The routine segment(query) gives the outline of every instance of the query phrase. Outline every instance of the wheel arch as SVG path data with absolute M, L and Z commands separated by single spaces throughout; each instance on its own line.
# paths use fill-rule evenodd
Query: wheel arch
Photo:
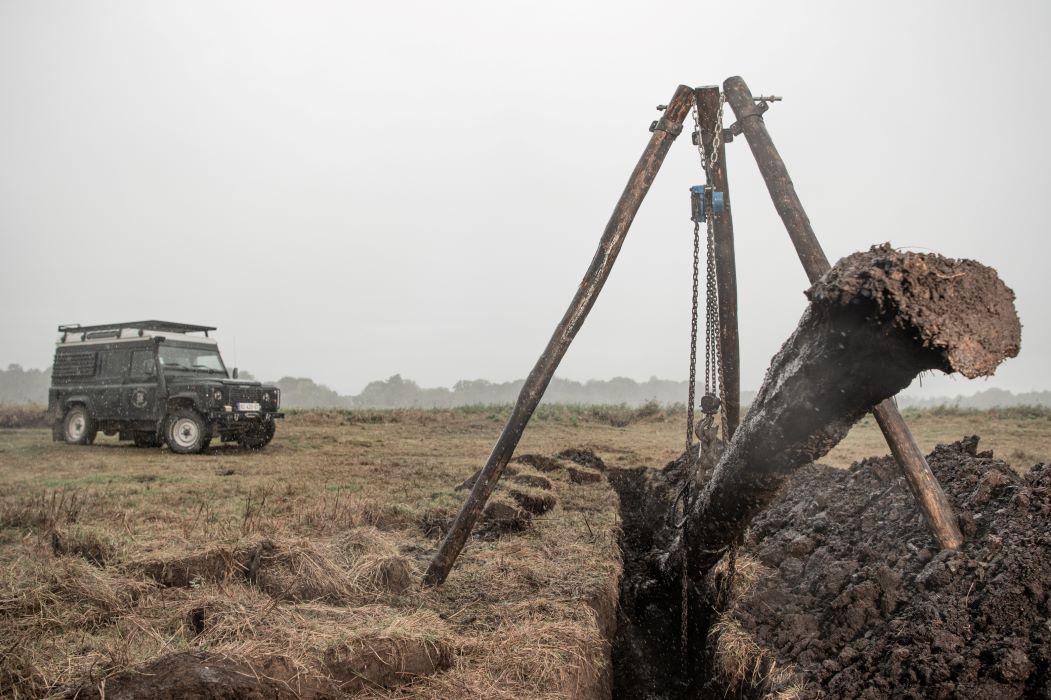
M 92 417 L 96 416 L 93 403 L 88 395 L 78 394 L 64 397 L 61 402 L 63 416 L 71 408 L 75 405 L 80 405 L 84 406 Z
M 197 395 L 193 393 L 181 393 L 169 397 L 166 401 L 166 409 L 168 413 L 176 409 L 187 408 L 192 409 L 202 414 L 199 405 L 199 401 Z

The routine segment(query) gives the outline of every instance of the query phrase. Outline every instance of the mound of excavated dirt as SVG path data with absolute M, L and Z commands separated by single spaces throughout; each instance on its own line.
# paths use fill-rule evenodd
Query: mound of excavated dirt
M 713 628 L 708 649 L 715 670 L 708 691 L 729 697 L 799 697 L 994 698 L 1051 697 L 1051 465 L 1038 465 L 1023 477 L 988 453 L 977 453 L 977 437 L 938 448 L 927 458 L 958 514 L 966 542 L 960 552 L 936 552 L 911 495 L 891 458 L 865 460 L 844 471 L 816 465 L 804 468 L 791 477 L 774 503 L 752 523 L 738 559 L 756 559 L 763 567 Z

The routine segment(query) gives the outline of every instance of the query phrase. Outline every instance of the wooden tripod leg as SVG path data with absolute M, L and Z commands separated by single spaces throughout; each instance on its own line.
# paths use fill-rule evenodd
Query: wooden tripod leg
M 724 409 L 727 425 L 727 442 L 732 436 L 740 421 L 740 364 L 736 270 L 732 213 L 724 142 L 720 139 L 716 163 L 711 169 L 711 187 L 724 195 L 724 211 L 713 218 L 719 311 L 719 348 L 722 371 Z M 706 154 L 711 154 L 720 106 L 720 88 L 716 86 L 695 88 L 695 96 L 701 127 L 701 132 Z
M 693 90 L 680 84 L 664 112 L 664 116 L 654 124 L 653 133 L 618 202 L 602 236 L 598 249 L 572 302 L 524 384 L 511 415 L 468 497 L 426 571 L 423 581 L 425 585 L 436 585 L 444 582 L 513 453 L 526 426 L 561 360 L 596 300 L 609 275 L 632 222 L 665 157 L 693 103 Z
M 819 243 L 782 160 L 766 129 L 762 114 L 744 80 L 735 76 L 724 81 L 724 92 L 751 149 L 776 208 L 783 221 L 809 279 L 813 283 L 831 268 Z M 887 399 L 873 410 L 877 421 L 920 506 L 928 526 L 939 546 L 944 549 L 958 549 L 963 540 L 949 501 L 893 402 Z

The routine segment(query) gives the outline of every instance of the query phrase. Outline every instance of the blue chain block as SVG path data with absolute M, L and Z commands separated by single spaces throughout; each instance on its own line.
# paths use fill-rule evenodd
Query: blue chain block
M 691 219 L 695 222 L 706 222 L 709 206 L 712 213 L 716 215 L 722 214 L 725 208 L 724 197 L 724 193 L 716 191 L 705 185 L 697 185 L 690 188 L 691 193 L 692 215 Z

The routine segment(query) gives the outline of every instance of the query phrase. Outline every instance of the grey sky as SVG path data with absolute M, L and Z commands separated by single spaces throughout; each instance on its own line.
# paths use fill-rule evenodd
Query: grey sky
M 510 379 L 525 376 L 566 308 L 624 183 L 648 138 L 647 126 L 678 84 L 705 85 L 741 74 L 755 93 L 784 95 L 766 118 L 830 259 L 882 242 L 979 260 L 995 267 L 1017 294 L 1023 325 L 1023 353 L 985 383 L 925 377 L 922 394 L 956 394 L 996 386 L 1016 391 L 1051 389 L 1046 228 L 1051 140 L 1045 126 L 1051 5 L 1043 2 L 740 3 L 494 2 L 3 2 L 0 9 L 0 362 L 41 368 L 50 362 L 57 323 L 156 318 L 217 325 L 227 359 L 265 378 L 308 375 L 347 394 L 397 372 L 432 387 L 465 378 Z M 703 181 L 686 134 L 677 141 L 633 228 L 609 283 L 558 372 L 567 378 L 684 378 L 687 369 L 690 259 L 689 186 Z M 738 243 L 744 388 L 757 388 L 768 361 L 800 317 L 806 280 L 742 139 L 730 144 L 728 157 Z

